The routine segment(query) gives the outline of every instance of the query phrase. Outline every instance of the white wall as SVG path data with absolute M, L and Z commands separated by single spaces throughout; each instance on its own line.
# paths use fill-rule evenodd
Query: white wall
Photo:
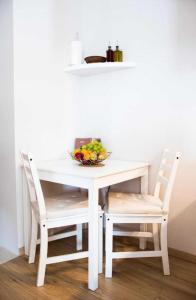
M 19 247 L 23 247 L 23 223 L 22 212 L 23 208 L 22 199 L 22 184 L 19 153 L 21 149 L 32 152 L 37 160 L 42 159 L 47 159 L 66 156 L 68 150 L 73 147 L 74 129 L 75 124 L 74 111 L 74 100 L 75 94 L 73 85 L 78 80 L 65 75 L 64 70 L 65 66 L 68 62 L 68 46 L 78 28 L 78 24 L 80 21 L 80 1 L 62 0 L 57 1 L 53 0 L 32 1 L 18 0 L 14 0 L 14 41 L 15 111 L 17 179 L 17 195 L 19 211 L 18 215 L 19 225 Z
M 15 167 L 15 153 L 14 120 L 14 105 L 13 74 L 13 31 L 12 0 L 1 0 L 0 3 L 0 73 L 0 81 L 1 85 L 0 88 L 0 246 L 1 246 L 16 254 L 18 253 L 17 232 L 17 219 L 16 196 Z
M 196 208 L 196 187 L 195 183 L 196 173 L 196 142 L 195 138 L 196 124 L 196 106 L 195 99 L 196 87 L 195 83 L 196 73 L 196 20 L 195 16 L 196 2 L 192 0 L 158 0 L 141 1 L 135 0 L 104 0 L 96 1 L 86 0 L 83 4 L 82 35 L 85 51 L 85 55 L 104 54 L 109 40 L 115 45 L 115 41 L 118 40 L 127 60 L 134 60 L 138 66 L 134 69 L 111 74 L 106 74 L 82 79 L 79 88 L 76 110 L 77 125 L 76 136 L 100 136 L 109 150 L 113 152 L 112 157 L 130 160 L 142 160 L 151 162 L 150 190 L 152 190 L 161 150 L 165 147 L 182 152 L 182 158 L 171 202 L 171 208 L 169 230 L 169 246 L 181 250 L 196 254 L 196 224 L 195 214 Z

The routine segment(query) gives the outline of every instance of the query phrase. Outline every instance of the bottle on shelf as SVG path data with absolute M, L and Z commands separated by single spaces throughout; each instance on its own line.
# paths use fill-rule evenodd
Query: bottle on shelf
M 119 49 L 119 46 L 117 42 L 116 49 L 114 52 L 114 62 L 123 62 L 123 51 Z
M 71 53 L 70 64 L 73 65 L 78 65 L 82 63 L 82 44 L 80 40 L 79 39 L 79 34 L 77 31 L 76 35 L 75 40 L 72 41 L 71 46 Z
M 107 62 L 113 62 L 114 60 L 114 52 L 109 44 L 107 51 L 106 52 L 106 58 Z

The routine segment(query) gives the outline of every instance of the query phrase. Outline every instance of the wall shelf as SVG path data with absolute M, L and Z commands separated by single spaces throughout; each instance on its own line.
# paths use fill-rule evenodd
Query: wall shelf
M 131 62 L 107 62 L 105 63 L 99 63 L 83 64 L 71 66 L 66 67 L 65 72 L 68 73 L 79 76 L 88 76 L 95 75 L 103 73 L 111 72 L 120 70 L 129 69 L 135 67 L 135 63 Z

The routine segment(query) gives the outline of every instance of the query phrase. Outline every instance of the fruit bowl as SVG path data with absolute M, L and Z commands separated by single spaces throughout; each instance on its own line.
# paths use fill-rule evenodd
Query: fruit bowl
M 107 152 L 105 148 L 103 147 L 102 143 L 96 140 L 93 140 L 93 141 L 85 145 L 84 145 L 70 153 L 72 159 L 77 161 L 83 166 L 103 166 L 102 162 L 106 159 L 111 155 L 111 152 Z

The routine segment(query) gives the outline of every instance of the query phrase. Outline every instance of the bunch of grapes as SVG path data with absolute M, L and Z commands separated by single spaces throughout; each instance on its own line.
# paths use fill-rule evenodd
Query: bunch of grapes
M 102 143 L 96 140 L 93 141 L 86 145 L 84 145 L 80 148 L 83 150 L 87 150 L 89 151 L 96 152 L 98 154 L 106 152 L 106 150 L 103 146 Z

